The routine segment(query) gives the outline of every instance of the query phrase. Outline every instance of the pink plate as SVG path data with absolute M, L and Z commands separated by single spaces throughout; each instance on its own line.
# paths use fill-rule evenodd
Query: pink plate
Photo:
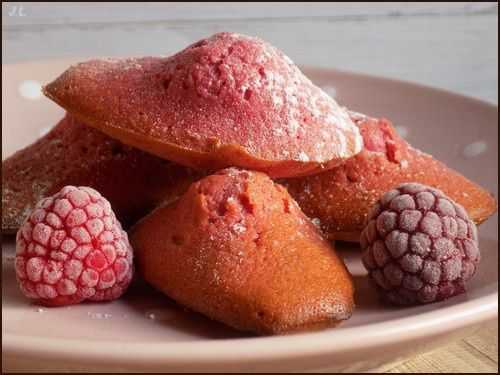
M 16 284 L 13 265 L 14 245 L 12 239 L 2 239 L 2 331 L 3 337 L 2 370 L 170 371 L 360 371 L 375 368 L 462 337 L 484 322 L 498 318 L 498 217 L 496 213 L 479 229 L 482 263 L 466 294 L 432 305 L 399 309 L 386 307 L 379 303 L 360 263 L 358 249 L 355 245 L 340 250 L 355 278 L 357 307 L 352 318 L 337 328 L 318 332 L 271 337 L 253 337 L 241 334 L 196 314 L 187 312 L 145 284 L 135 284 L 123 299 L 110 303 L 82 305 L 49 309 L 33 305 L 21 295 Z M 443 91 L 408 83 L 344 72 L 306 68 L 305 73 L 343 104 L 357 111 L 390 119 L 413 145 L 433 155 L 498 195 L 498 108 L 483 102 Z M 49 81 L 64 70 L 72 61 L 35 62 L 2 66 L 2 159 L 44 134 L 62 116 L 63 110 L 40 94 L 40 85 Z

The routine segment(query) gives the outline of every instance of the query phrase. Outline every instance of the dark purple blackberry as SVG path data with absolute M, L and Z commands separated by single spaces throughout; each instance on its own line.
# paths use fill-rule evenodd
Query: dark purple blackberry
M 453 201 L 438 190 L 428 186 L 415 183 L 405 183 L 388 192 L 376 203 L 368 217 L 365 227 L 361 235 L 361 246 L 363 250 L 363 262 L 370 276 L 385 299 L 393 304 L 406 305 L 429 303 L 439 301 L 464 292 L 466 282 L 475 274 L 480 258 L 476 226 L 469 218 L 464 208 Z

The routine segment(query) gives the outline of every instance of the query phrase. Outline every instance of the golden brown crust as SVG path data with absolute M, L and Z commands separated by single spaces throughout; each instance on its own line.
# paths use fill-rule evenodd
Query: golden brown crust
M 496 211 L 496 202 L 492 195 L 481 187 L 427 154 L 413 148 L 397 134 L 389 121 L 356 116 L 355 120 L 360 128 L 365 144 L 363 151 L 336 168 L 317 175 L 281 181 L 308 216 L 319 220 L 323 231 L 329 239 L 334 239 L 357 242 L 366 217 L 373 204 L 384 193 L 404 182 L 416 182 L 436 187 L 465 208 L 472 220 L 479 224 L 485 220 Z
M 186 190 L 189 184 L 202 176 L 192 170 L 164 160 L 123 144 L 94 129 L 81 124 L 68 114 L 46 135 L 31 145 L 17 152 L 2 162 L 2 231 L 9 233 L 13 233 L 38 201 L 44 197 L 54 194 L 66 185 L 89 186 L 94 188 L 110 201 L 117 216 L 124 224 L 131 224 L 164 201 L 174 200 Z
M 258 39 L 230 33 L 220 33 L 203 40 L 168 58 L 150 57 L 135 59 L 119 59 L 93 60 L 73 66 L 44 88 L 44 93 L 81 121 L 125 143 L 172 161 L 200 170 L 214 170 L 229 166 L 238 166 L 263 171 L 274 177 L 286 177 L 310 174 L 333 167 L 361 150 L 362 142 L 358 131 L 345 110 L 303 75 L 297 67 L 277 49 Z
M 205 178 L 192 185 L 184 196 L 170 205 L 158 208 L 132 228 L 130 239 L 135 250 L 139 270 L 147 281 L 181 304 L 240 330 L 268 334 L 280 333 L 331 326 L 350 316 L 353 308 L 353 284 L 347 269 L 330 244 L 322 238 L 316 228 L 305 216 L 283 187 L 274 183 L 264 174 L 231 168 Z

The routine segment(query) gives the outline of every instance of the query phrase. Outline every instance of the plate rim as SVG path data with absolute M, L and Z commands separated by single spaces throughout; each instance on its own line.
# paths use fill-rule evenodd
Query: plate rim
M 426 336 L 432 336 L 488 321 L 498 316 L 498 291 L 476 299 L 399 319 L 344 328 L 334 328 L 328 330 L 290 335 L 223 339 L 210 339 L 199 341 L 170 342 L 166 343 L 144 341 L 120 343 L 115 350 L 110 349 L 103 352 L 102 347 L 115 348 L 117 341 L 110 340 L 95 340 L 56 338 L 46 338 L 38 336 L 28 336 L 3 333 L 2 355 L 11 355 L 19 351 L 26 355 L 51 357 L 70 356 L 79 353 L 78 360 L 93 359 L 101 359 L 106 362 L 127 363 L 149 363 L 153 361 L 174 365 L 193 361 L 193 352 L 197 352 L 195 359 L 200 362 L 213 363 L 230 362 L 234 360 L 274 360 L 292 356 L 296 357 L 309 355 L 340 354 L 354 350 L 369 349 L 376 346 L 410 342 Z M 130 358 L 129 352 L 142 352 L 140 357 Z M 141 350 L 145 344 L 148 351 Z M 91 343 L 100 343 L 94 347 Z M 359 337 L 364 337 L 360 344 Z

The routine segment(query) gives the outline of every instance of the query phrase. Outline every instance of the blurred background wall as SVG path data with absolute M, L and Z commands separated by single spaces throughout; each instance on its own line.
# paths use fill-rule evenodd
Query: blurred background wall
M 2 4 L 3 37 L 2 42 L 3 63 L 66 57 L 121 56 L 171 54 L 200 38 L 219 31 L 233 31 L 262 37 L 281 48 L 298 64 L 331 67 L 417 82 L 450 90 L 493 102 L 498 103 L 498 3 L 357 3 L 353 4 L 303 3 L 128 3 L 43 3 L 14 2 Z

